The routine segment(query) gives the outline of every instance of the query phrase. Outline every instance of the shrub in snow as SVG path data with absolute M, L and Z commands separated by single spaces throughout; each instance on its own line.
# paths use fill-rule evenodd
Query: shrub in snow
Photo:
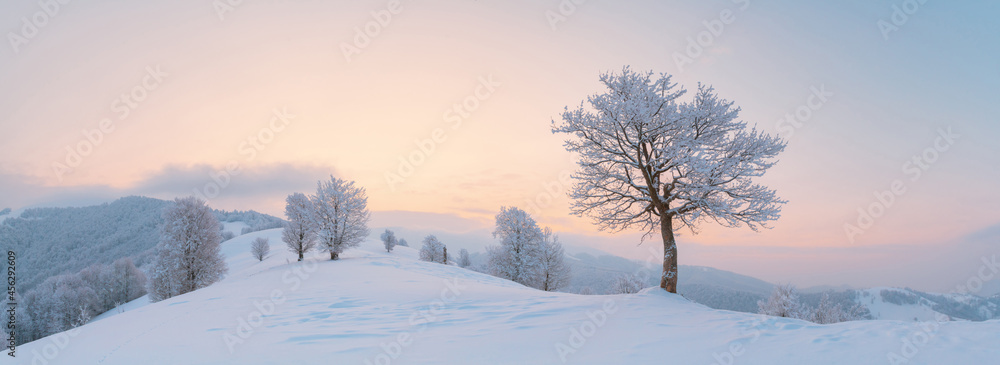
M 268 238 L 262 237 L 257 237 L 252 241 L 251 246 L 251 252 L 253 257 L 261 261 L 266 257 L 269 252 L 269 242 Z
M 382 241 L 387 252 L 391 252 L 393 248 L 397 243 L 397 241 L 393 231 L 386 229 L 384 233 L 380 237 Z
M 315 226 L 313 224 L 313 217 L 314 207 L 308 197 L 301 193 L 293 193 L 286 198 L 286 203 L 285 214 L 288 220 L 283 226 L 282 239 L 286 244 L 289 250 L 298 255 L 298 261 L 303 261 L 304 254 L 315 248 L 316 244 Z
M 229 240 L 235 237 L 234 233 L 230 231 L 222 231 L 220 235 L 221 241 L 224 242 Z
M 426 261 L 446 264 L 446 246 L 442 243 L 433 235 L 427 235 L 423 241 L 423 244 L 419 252 L 419 256 L 421 260 Z
M 569 191 L 572 214 L 591 216 L 601 230 L 619 231 L 632 228 L 642 228 L 649 235 L 660 234 L 663 242 L 663 271 L 659 287 L 677 293 L 677 252 L 674 231 L 689 227 L 693 230 L 697 224 L 705 221 L 718 222 L 728 227 L 747 226 L 755 230 L 765 226 L 766 222 L 778 219 L 783 202 L 774 191 L 753 181 L 776 163 L 776 157 L 787 145 L 781 138 L 750 127 L 738 117 L 740 109 L 731 102 L 718 97 L 713 88 L 699 85 L 692 100 L 685 103 L 679 99 L 687 91 L 676 87 L 668 74 L 654 78 L 653 72 L 635 72 L 626 66 L 620 73 L 607 72 L 599 77 L 608 91 L 588 97 L 587 104 L 563 111 L 561 123 L 553 123 L 552 133 L 567 133 L 566 150 L 580 154 L 579 170 L 571 176 L 578 181 Z
M 622 274 L 615 278 L 609 289 L 609 294 L 632 294 L 637 293 L 644 288 L 644 284 L 637 276 L 630 274 Z
M 310 198 L 314 207 L 313 219 L 320 247 L 325 252 L 329 252 L 332 260 L 336 260 L 345 249 L 358 246 L 370 232 L 367 226 L 370 217 L 370 213 L 367 207 L 367 196 L 364 188 L 355 186 L 354 182 L 332 177 L 329 181 L 320 181 L 315 195 Z
M 579 292 L 580 295 L 594 295 L 596 294 L 589 286 L 585 286 L 581 288 Z
M 164 224 L 160 243 L 157 247 L 157 253 L 150 271 L 149 291 L 151 303 L 205 287 L 219 280 L 228 271 L 219 247 L 220 239 L 217 220 L 205 201 L 192 197 L 175 199 L 173 205 L 166 208 L 163 214 Z
M 539 289 L 546 291 L 555 291 L 569 284 L 571 278 L 569 266 L 564 261 L 564 251 L 557 235 L 553 235 L 550 228 L 546 227 L 543 231 L 543 236 L 542 247 L 539 259 L 539 268 L 538 277 Z
M 775 286 L 770 297 L 765 301 L 758 301 L 758 313 L 771 316 L 801 319 L 809 319 L 809 313 L 803 307 L 799 300 L 799 297 L 794 287 L 790 284 Z
M 407 247 L 409 247 L 407 241 L 404 239 L 400 238 L 397 243 L 398 246 Z
M 467 268 L 472 265 L 471 264 L 471 262 L 469 252 L 464 248 L 460 250 L 458 262 L 458 266 L 463 268 Z
M 838 303 L 835 304 L 830 298 L 829 293 L 824 293 L 822 298 L 816 308 L 812 313 L 809 319 L 813 322 L 821 324 L 839 323 L 840 322 L 860 320 L 864 319 L 867 314 L 865 313 L 866 309 L 859 305 L 853 305 L 847 308 Z

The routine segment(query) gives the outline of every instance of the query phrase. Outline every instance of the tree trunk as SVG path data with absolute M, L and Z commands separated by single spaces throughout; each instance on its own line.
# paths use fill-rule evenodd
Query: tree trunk
M 303 256 L 303 252 L 300 251 L 298 254 L 298 260 L 296 261 L 302 261 L 304 257 Z
M 661 233 L 663 241 L 664 252 L 663 263 L 663 274 L 662 272 L 660 287 L 671 293 L 676 293 L 677 283 L 677 250 L 672 227 L 672 216 L 666 215 L 661 215 Z
M 337 260 L 339 255 L 334 251 L 332 251 L 330 252 L 331 256 L 331 260 Z

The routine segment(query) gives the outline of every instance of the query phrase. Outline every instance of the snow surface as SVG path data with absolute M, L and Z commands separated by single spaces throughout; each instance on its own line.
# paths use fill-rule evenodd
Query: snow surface
M 279 228 L 242 235 L 221 245 L 230 269 L 226 278 L 210 287 L 94 321 L 80 328 L 19 346 L 16 360 L 4 355 L 0 363 L 84 364 L 561 364 L 663 364 L 887 364 L 891 352 L 908 360 L 907 364 L 995 364 L 1000 355 L 1000 321 L 970 322 L 862 321 L 819 326 L 803 321 L 711 309 L 653 288 L 634 295 L 583 296 L 574 294 L 541 292 L 508 281 L 456 267 L 418 261 L 416 250 L 402 246 L 387 254 L 374 234 L 359 248 L 346 251 L 337 262 L 317 252 L 300 264 L 282 245 Z M 272 253 L 261 263 L 251 257 L 249 247 L 253 237 L 269 237 Z

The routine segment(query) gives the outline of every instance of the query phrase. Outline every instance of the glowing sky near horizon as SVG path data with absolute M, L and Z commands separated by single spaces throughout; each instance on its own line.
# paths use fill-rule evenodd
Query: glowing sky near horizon
M 129 193 L 171 198 L 201 190 L 230 163 L 241 170 L 211 203 L 222 209 L 256 209 L 280 216 L 286 194 L 314 189 L 316 180 L 334 174 L 367 187 L 371 208 L 452 214 L 488 223 L 500 206 L 541 204 L 535 218 L 562 231 L 597 233 L 588 219 L 569 216 L 566 195 L 547 193 L 575 166 L 549 125 L 565 106 L 574 107 L 601 89 L 597 74 L 626 66 L 671 74 L 687 90 L 705 82 L 742 108 L 741 118 L 770 133 L 782 133 L 790 142 L 779 163 L 761 180 L 789 201 L 773 229 L 761 232 L 704 225 L 697 236 L 685 231 L 682 239 L 703 245 L 829 247 L 946 242 L 1000 223 L 1000 156 L 997 90 L 1000 80 L 1000 24 L 991 18 L 1000 10 L 995 2 L 926 2 L 885 38 L 877 22 L 892 21 L 894 2 L 596 1 L 583 2 L 552 26 L 548 12 L 559 14 L 559 1 L 475 1 L 403 2 L 370 41 L 355 43 L 357 32 L 387 10 L 388 1 L 246 1 L 220 16 L 212 1 L 90 1 L 64 3 L 26 44 L 11 46 L 9 34 L 24 34 L 23 19 L 43 10 L 33 0 L 0 4 L 0 29 L 8 35 L 0 53 L 0 208 L 71 204 L 86 199 L 101 200 Z M 889 191 L 898 179 L 905 190 L 852 243 L 843 224 L 858 224 L 858 210 L 879 202 L 875 192 Z M 68 163 L 66 146 L 76 149 L 107 117 L 114 127 L 71 172 L 55 173 L 53 163 Z M 914 156 L 934 161 L 914 174 Z M 945 145 L 937 139 L 949 128 L 957 137 Z M 399 161 L 419 155 L 411 174 Z M 704 46 L 691 46 L 713 30 L 720 31 Z M 404 182 L 388 183 L 386 173 L 407 175 Z M 344 44 L 361 51 L 345 58 Z M 286 111 L 286 120 L 271 121 L 277 111 Z M 790 113 L 800 126 L 782 122 Z M 146 76 L 159 67 L 158 82 Z M 810 96 L 823 89 L 825 102 Z M 678 65 L 677 54 L 694 62 Z

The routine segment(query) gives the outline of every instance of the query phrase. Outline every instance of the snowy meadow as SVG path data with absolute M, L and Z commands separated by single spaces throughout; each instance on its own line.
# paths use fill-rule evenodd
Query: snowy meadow
M 0 4 L 0 28 L 8 33 L 0 57 L 0 248 L 6 280 L 1 364 L 712 364 L 999 364 L 1000 342 L 1000 168 L 996 96 L 1000 4 L 977 2 L 956 4 L 906 0 L 823 2 L 724 0 L 689 2 L 504 1 L 208 1 L 199 3 L 43 0 Z

